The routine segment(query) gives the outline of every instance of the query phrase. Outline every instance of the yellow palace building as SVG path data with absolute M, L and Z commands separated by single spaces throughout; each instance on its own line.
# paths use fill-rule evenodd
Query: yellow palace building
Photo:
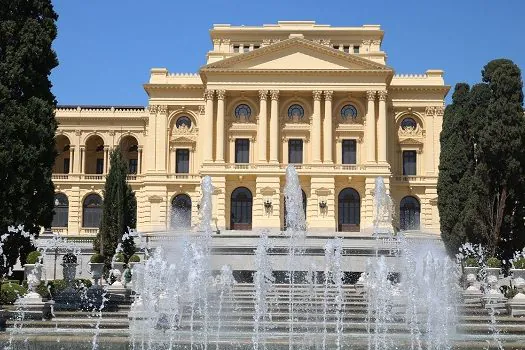
M 214 227 L 239 233 L 266 228 L 276 232 L 284 229 L 284 199 L 285 167 L 294 163 L 300 178 L 308 230 L 317 235 L 335 235 L 370 234 L 372 225 L 374 181 L 378 177 L 383 177 L 396 207 L 395 225 L 400 229 L 416 229 L 439 234 L 439 222 L 436 191 L 444 99 L 450 87 L 444 83 L 442 70 L 430 70 L 418 75 L 397 75 L 387 64 L 387 56 L 381 47 L 384 34 L 379 25 L 365 25 L 361 27 L 333 27 L 309 21 L 281 21 L 276 24 L 257 26 L 214 25 L 210 32 L 213 45 L 197 74 L 171 73 L 164 68 L 152 68 L 149 81 L 143 86 L 150 100 L 147 107 L 123 106 L 59 106 L 55 112 L 59 124 L 56 139 L 58 153 L 53 175 L 56 191 L 53 231 L 64 234 L 87 236 L 96 234 L 102 212 L 104 180 L 109 168 L 109 154 L 113 147 L 120 145 L 129 167 L 129 181 L 137 196 L 137 229 L 146 232 L 186 229 L 197 226 L 199 219 L 200 183 L 203 176 L 209 175 L 214 183 L 213 207 Z

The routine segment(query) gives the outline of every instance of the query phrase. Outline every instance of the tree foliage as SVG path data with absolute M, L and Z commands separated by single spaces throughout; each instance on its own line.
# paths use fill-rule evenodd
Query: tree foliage
M 458 84 L 453 95 L 453 102 L 445 111 L 441 141 L 440 171 L 438 183 L 438 201 L 443 239 L 450 253 L 456 253 L 459 246 L 466 241 L 484 244 L 492 256 L 497 253 L 507 257 L 515 249 L 521 249 L 524 243 L 525 183 L 524 173 L 525 161 L 525 121 L 523 107 L 522 79 L 520 70 L 511 60 L 499 59 L 487 63 L 482 72 L 482 83 L 476 85 L 471 89 L 465 84 Z
M 2 201 L 0 208 L 0 233 L 5 234 L 9 225 L 23 225 L 26 232 L 38 235 L 41 226 L 50 227 L 53 215 L 53 207 L 54 187 L 51 179 L 52 169 L 56 154 L 54 137 L 57 125 L 54 115 L 56 100 L 51 91 L 51 84 L 49 77 L 52 69 L 59 64 L 51 45 L 57 34 L 56 22 L 57 17 L 50 0 L 0 0 L 0 126 L 0 197 Z M 5 239 L 4 248 L 4 255 L 0 257 L 0 272 L 3 276 L 16 261 L 19 251 L 23 263 L 28 252 L 32 249 L 29 239 L 18 232 Z
M 129 228 L 135 228 L 136 222 L 136 203 L 135 196 L 131 188 L 126 182 L 127 172 L 127 164 L 123 158 L 119 147 L 115 147 L 110 154 L 110 169 L 106 179 L 104 191 L 104 204 L 102 218 L 98 235 L 94 241 L 94 250 L 97 251 L 106 258 L 106 262 L 109 263 L 114 254 L 119 243 L 121 243 L 127 259 L 135 252 L 135 248 L 133 240 L 126 240 L 122 242 L 123 235 L 127 233 Z

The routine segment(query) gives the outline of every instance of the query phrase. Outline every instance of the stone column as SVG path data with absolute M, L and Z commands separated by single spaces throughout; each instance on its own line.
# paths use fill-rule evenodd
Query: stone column
M 280 140 L 279 131 L 279 107 L 278 109 L 279 91 L 277 90 L 270 91 L 271 99 L 271 104 L 270 127 L 270 163 L 279 163 L 279 144 Z
M 203 162 L 213 162 L 213 102 L 214 90 L 205 90 L 204 94 L 205 104 L 206 102 L 205 108 L 204 137 L 202 141 L 204 141 L 204 149 Z
M 376 91 L 367 91 L 367 103 L 366 126 L 366 137 L 367 157 L 367 161 L 371 163 L 376 161 L 375 157 L 376 151 L 376 131 L 375 108 L 375 101 Z
M 323 157 L 324 163 L 330 164 L 334 162 L 332 157 L 333 153 L 332 145 L 333 147 L 332 124 L 332 101 L 333 91 L 324 91 L 325 100 L 325 104 L 323 126 Z
M 109 163 L 110 165 L 109 156 L 109 146 L 104 145 L 104 165 L 103 174 L 108 174 L 109 172 Z
M 268 90 L 259 90 L 260 105 L 259 110 L 260 111 L 259 115 L 258 136 L 257 135 L 258 143 L 258 161 L 263 163 L 267 163 L 267 126 L 268 128 L 267 121 L 267 102 Z
M 84 167 L 85 169 L 84 162 L 85 146 L 80 146 L 79 158 L 78 161 L 79 169 L 79 173 L 84 173 Z
M 387 159 L 387 128 L 386 111 L 386 107 L 387 91 L 379 91 L 378 94 L 379 99 L 378 110 L 378 122 L 377 126 L 378 130 L 378 142 L 377 140 L 378 148 L 378 163 L 386 163 Z
M 217 90 L 217 116 L 216 139 L 216 159 L 215 157 L 216 162 L 224 162 L 224 99 L 226 92 L 225 90 Z
M 70 145 L 70 158 L 69 173 L 77 173 L 77 165 L 78 161 L 76 161 L 75 152 L 75 146 Z
M 313 91 L 314 106 L 313 111 L 312 122 L 311 126 L 312 152 L 312 163 L 321 163 L 321 103 L 322 91 Z
M 138 146 L 138 155 L 137 164 L 138 162 L 137 170 L 137 174 L 141 174 L 142 172 L 142 158 L 143 148 L 142 146 Z

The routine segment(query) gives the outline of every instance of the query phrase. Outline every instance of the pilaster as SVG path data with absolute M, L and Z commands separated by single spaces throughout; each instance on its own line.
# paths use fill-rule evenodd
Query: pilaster
M 217 90 L 217 116 L 216 139 L 216 162 L 224 163 L 224 144 L 225 146 L 224 137 L 224 100 L 226 92 L 225 90 Z
M 367 163 L 376 163 L 376 129 L 375 106 L 375 101 L 376 91 L 367 91 L 367 102 L 366 125 L 366 129 L 365 133 L 367 150 Z
M 271 231 L 276 232 L 280 232 L 281 225 L 280 210 L 281 212 L 280 180 L 279 176 L 257 176 L 256 181 L 256 192 L 253 203 L 253 229 L 255 230 L 263 228 L 267 228 Z M 271 203 L 265 208 L 265 202 Z
M 311 134 L 312 146 L 311 150 L 312 158 L 312 163 L 321 163 L 321 105 L 322 91 L 313 91 L 313 95 L 314 105 L 312 118 L 311 129 Z
M 280 144 L 279 121 L 278 107 L 279 105 L 279 91 L 277 90 L 270 91 L 271 99 L 271 105 L 270 128 L 270 163 L 279 163 L 279 150 Z
M 378 108 L 378 121 L 377 125 L 378 131 L 378 137 L 377 141 L 378 147 L 378 163 L 387 163 L 387 132 L 386 109 L 387 91 L 379 91 L 378 94 L 379 99 Z
M 259 90 L 259 98 L 260 102 L 259 111 L 260 111 L 258 123 L 258 137 L 257 135 L 258 143 L 258 161 L 262 163 L 267 163 L 267 130 L 268 126 L 267 119 L 267 104 L 268 90 Z
M 204 137 L 202 141 L 204 141 L 203 154 L 203 162 L 213 162 L 213 102 L 214 90 L 205 90 L 204 94 L 205 104 L 204 130 Z
M 226 185 L 226 178 L 223 176 L 212 176 L 212 182 L 214 189 L 213 196 L 213 200 L 212 229 L 216 230 L 217 228 L 222 231 L 224 231 L 226 227 L 226 197 L 225 193 Z
M 329 164 L 333 163 L 333 146 L 332 123 L 332 103 L 333 91 L 324 91 L 325 101 L 324 109 L 323 130 L 323 159 L 325 164 Z

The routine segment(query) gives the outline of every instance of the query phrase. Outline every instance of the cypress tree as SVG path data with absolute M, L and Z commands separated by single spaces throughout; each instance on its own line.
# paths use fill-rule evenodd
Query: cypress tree
M 483 83 L 477 84 L 470 90 L 465 89 L 466 84 L 458 84 L 453 97 L 453 103 L 446 109 L 441 140 L 440 173 L 438 183 L 438 203 L 440 214 L 442 237 L 450 253 L 455 254 L 459 246 L 466 241 L 485 244 L 490 255 L 501 254 L 508 259 L 514 249 L 522 249 L 524 244 L 525 182 L 524 175 L 525 159 L 525 121 L 523 113 L 523 98 L 521 72 L 511 60 L 500 59 L 489 62 L 482 71 Z
M 456 85 L 452 98 L 452 104 L 446 107 L 443 118 L 443 128 L 440 136 L 441 148 L 438 183 L 437 187 L 441 232 L 443 240 L 449 252 L 455 252 L 460 245 L 467 239 L 460 221 L 461 215 L 465 208 L 465 203 L 468 197 L 468 187 L 463 186 L 469 181 L 468 170 L 471 166 L 471 158 L 469 154 L 472 148 L 469 141 L 470 137 L 467 122 L 468 117 L 466 107 L 469 100 L 470 88 L 468 84 L 461 83 Z
M 121 154 L 120 147 L 115 147 L 110 154 L 110 169 L 106 179 L 104 191 L 104 205 L 101 223 L 98 235 L 94 241 L 94 250 L 99 251 L 101 255 L 105 256 L 108 264 L 115 253 L 118 243 L 122 243 L 122 236 L 128 231 L 128 227 L 135 228 L 135 211 L 132 211 L 134 206 L 136 207 L 134 194 L 126 181 L 127 173 L 127 165 Z M 135 248 L 132 240 L 127 240 L 124 244 L 123 249 L 127 258 L 135 252 Z
M 59 64 L 56 55 L 52 48 L 52 43 L 57 34 L 56 21 L 58 17 L 54 10 L 50 0 L 0 0 L 0 126 L 0 197 L 2 201 L 0 208 L 0 234 L 6 234 L 9 225 L 24 225 L 24 231 L 38 236 L 41 227 L 50 227 L 53 215 L 54 186 L 51 178 L 52 168 L 56 155 L 54 138 L 57 125 L 54 115 L 56 100 L 51 91 L 51 84 L 49 77 L 52 69 Z M 16 261 L 19 251 L 22 263 L 31 247 L 30 240 L 18 234 L 10 234 L 4 240 L 3 254 L 0 258 L 0 272 L 3 276 Z

